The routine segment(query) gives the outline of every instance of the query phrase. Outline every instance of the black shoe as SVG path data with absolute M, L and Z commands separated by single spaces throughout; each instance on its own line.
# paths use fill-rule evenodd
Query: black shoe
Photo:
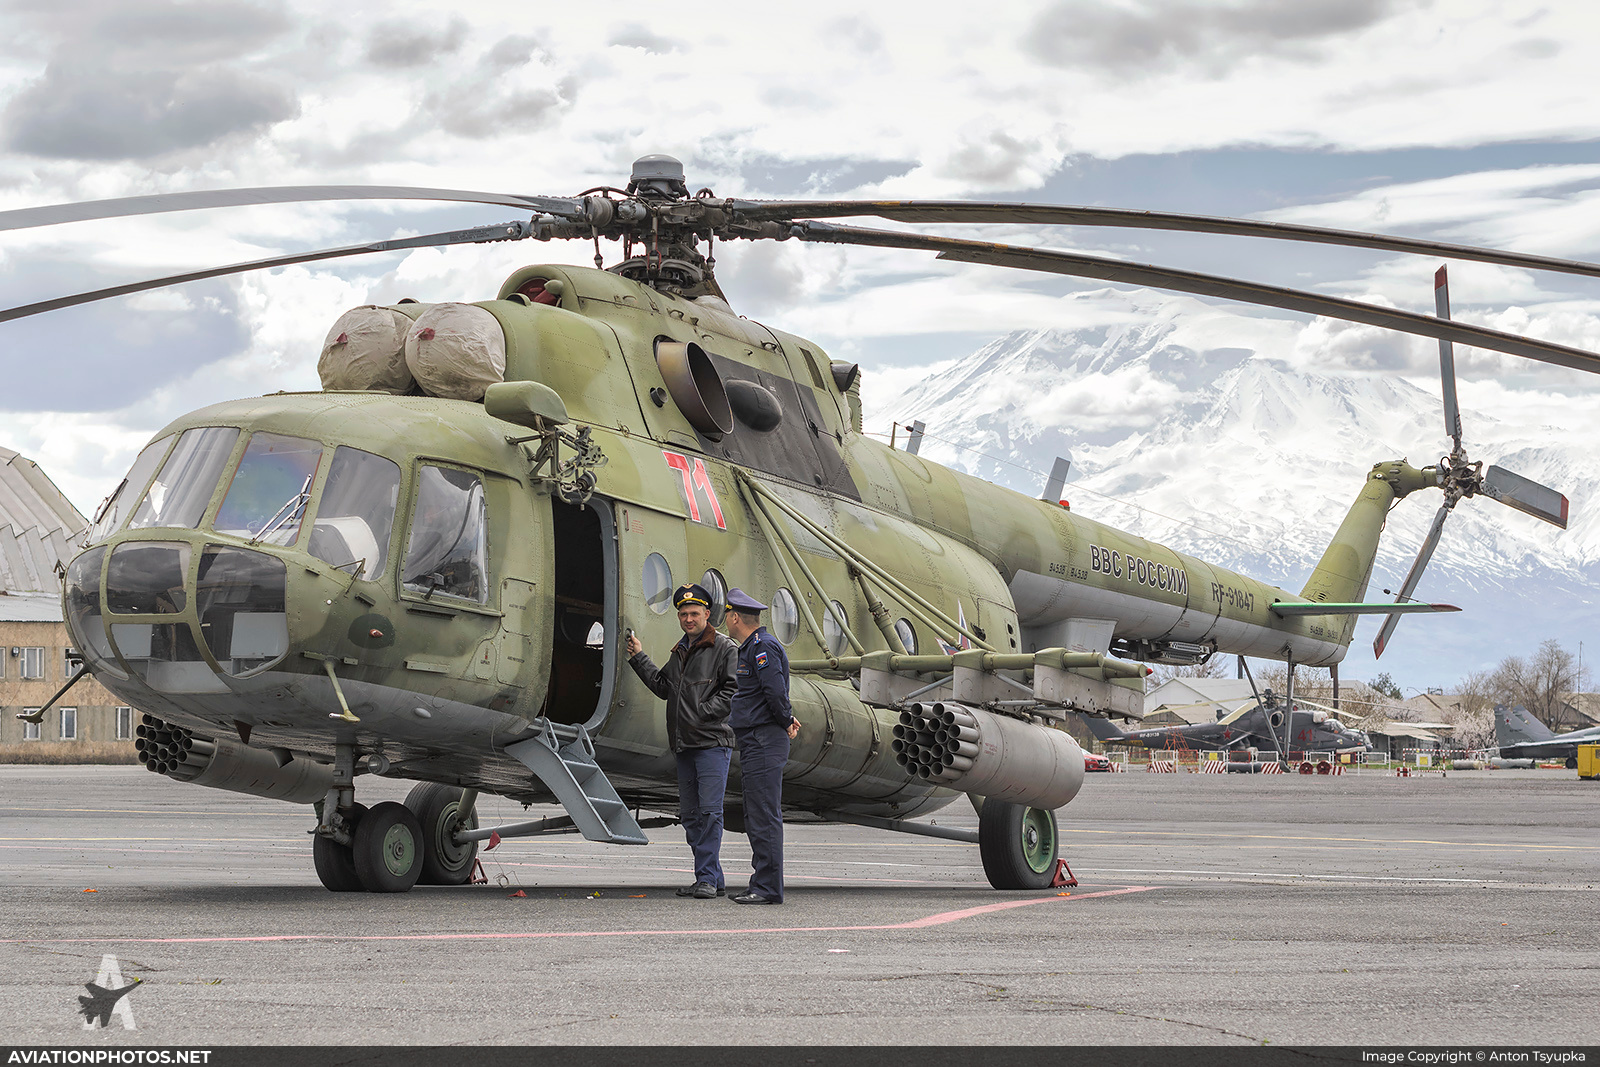
M 709 899 L 724 895 L 726 891 L 724 888 L 713 887 L 710 883 L 702 882 L 697 882 L 692 885 L 678 888 L 675 892 L 678 897 L 693 897 L 699 899 Z
M 781 901 L 773 900 L 750 891 L 746 891 L 728 898 L 739 904 L 762 905 L 770 905 L 781 904 Z

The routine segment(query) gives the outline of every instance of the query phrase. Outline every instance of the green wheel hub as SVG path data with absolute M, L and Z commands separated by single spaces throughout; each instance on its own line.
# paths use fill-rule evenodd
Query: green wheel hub
M 1021 821 L 1021 840 L 1023 856 L 1030 869 L 1043 875 L 1052 865 L 1056 854 L 1055 827 L 1049 812 L 1028 807 Z
M 416 862 L 417 841 L 408 827 L 401 825 L 393 825 L 387 830 L 382 841 L 381 854 L 384 865 L 395 877 L 402 877 L 411 870 Z

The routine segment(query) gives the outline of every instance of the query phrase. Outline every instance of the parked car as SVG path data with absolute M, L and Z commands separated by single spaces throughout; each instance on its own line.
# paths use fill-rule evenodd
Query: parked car
M 1110 772 L 1112 768 L 1112 763 L 1106 755 L 1085 752 L 1085 772 Z

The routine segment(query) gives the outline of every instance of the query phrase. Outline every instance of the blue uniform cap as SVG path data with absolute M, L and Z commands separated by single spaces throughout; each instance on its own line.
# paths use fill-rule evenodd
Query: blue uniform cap
M 761 603 L 736 587 L 729 590 L 727 597 L 727 608 L 751 612 L 759 612 L 767 609 L 767 605 Z

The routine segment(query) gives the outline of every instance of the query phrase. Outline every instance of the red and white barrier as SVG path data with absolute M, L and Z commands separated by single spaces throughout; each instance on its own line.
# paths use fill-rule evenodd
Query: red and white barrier
M 1153 759 L 1146 764 L 1146 769 L 1147 773 L 1176 773 L 1177 769 L 1177 763 L 1176 759 L 1169 760 Z
M 1268 761 L 1261 766 L 1261 773 L 1266 774 L 1280 774 L 1284 773 L 1282 764 L 1275 761 Z
M 1225 760 L 1207 759 L 1209 760 L 1202 760 L 1199 765 L 1199 772 L 1205 774 L 1225 774 L 1227 769 Z

